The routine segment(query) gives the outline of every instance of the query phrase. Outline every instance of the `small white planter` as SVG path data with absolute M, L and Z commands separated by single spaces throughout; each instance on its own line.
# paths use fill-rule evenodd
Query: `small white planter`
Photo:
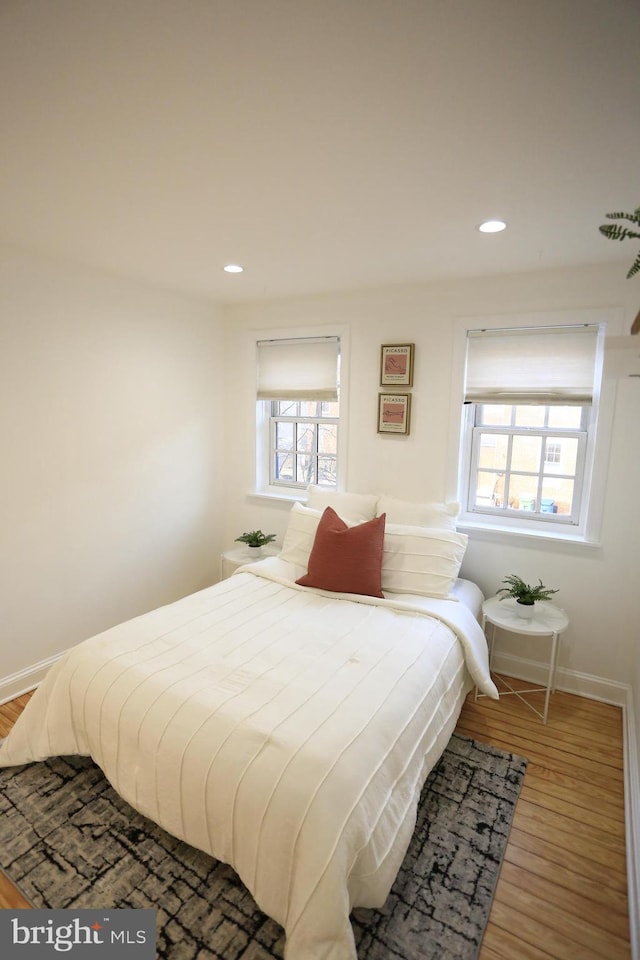
M 525 620 L 529 620 L 533 618 L 535 603 L 529 604 L 525 604 L 516 599 L 516 609 L 517 615 L 521 618 Z

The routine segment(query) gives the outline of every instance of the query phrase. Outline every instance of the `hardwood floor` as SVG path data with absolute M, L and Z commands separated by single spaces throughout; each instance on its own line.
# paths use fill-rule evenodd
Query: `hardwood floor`
M 497 702 L 469 695 L 458 724 L 458 732 L 528 758 L 528 764 L 479 960 L 626 960 L 630 957 L 624 813 L 622 711 L 616 707 L 558 692 L 552 695 L 546 727 L 519 698 L 510 695 Z M 529 695 L 532 703 L 542 710 L 543 693 Z M 530 686 L 517 680 L 519 687 Z
M 529 762 L 487 928 L 478 960 L 627 960 L 630 956 L 626 871 L 622 758 L 622 716 L 619 708 L 557 692 L 552 698 L 546 727 L 517 697 L 507 696 L 496 702 L 470 695 L 465 704 L 457 728 L 460 733 L 526 757 Z M 0 736 L 6 735 L 30 697 L 26 695 L 0 707 Z M 0 873 L 0 908 L 29 906 Z M 531 701 L 541 709 L 543 694 L 531 694 Z

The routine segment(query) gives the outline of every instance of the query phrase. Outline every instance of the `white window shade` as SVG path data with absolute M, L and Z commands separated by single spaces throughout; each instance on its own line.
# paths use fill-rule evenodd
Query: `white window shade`
M 286 400 L 290 399 L 305 400 L 336 401 L 338 397 L 338 370 L 339 340 L 335 338 L 304 338 L 306 339 L 258 341 L 258 376 L 257 399 L 262 400 Z
M 598 325 L 572 326 L 501 330 L 469 331 L 467 343 L 467 361 L 465 385 L 465 403 L 543 404 L 589 404 L 593 398 Z

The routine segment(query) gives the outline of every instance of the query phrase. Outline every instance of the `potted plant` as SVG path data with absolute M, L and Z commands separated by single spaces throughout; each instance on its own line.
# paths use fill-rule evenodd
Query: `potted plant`
M 541 580 L 533 586 L 526 583 L 518 576 L 514 574 L 504 578 L 502 582 L 507 585 L 498 590 L 499 599 L 503 600 L 509 597 L 516 599 L 516 611 L 521 618 L 530 619 L 533 615 L 535 601 L 545 601 L 550 600 L 551 596 L 559 591 L 555 589 L 548 588 L 542 584 Z
M 250 549 L 250 553 L 254 553 L 258 557 L 261 553 L 261 548 L 270 543 L 276 539 L 276 534 L 265 535 L 260 529 L 255 531 L 245 532 L 234 541 L 245 543 Z

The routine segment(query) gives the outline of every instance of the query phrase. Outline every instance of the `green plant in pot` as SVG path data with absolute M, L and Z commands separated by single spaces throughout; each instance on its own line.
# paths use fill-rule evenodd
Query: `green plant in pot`
M 510 597 L 515 599 L 517 604 L 516 611 L 523 619 L 529 619 L 533 616 L 534 606 L 537 601 L 548 601 L 559 590 L 545 587 L 540 579 L 537 585 L 529 585 L 517 575 L 513 574 L 505 577 L 502 582 L 506 585 L 498 590 L 499 599 L 503 600 Z
M 262 547 L 272 542 L 276 539 L 276 534 L 265 534 L 260 530 L 253 530 L 255 531 L 246 532 L 237 538 L 235 542 L 240 542 L 244 543 L 253 551 L 259 556 Z

